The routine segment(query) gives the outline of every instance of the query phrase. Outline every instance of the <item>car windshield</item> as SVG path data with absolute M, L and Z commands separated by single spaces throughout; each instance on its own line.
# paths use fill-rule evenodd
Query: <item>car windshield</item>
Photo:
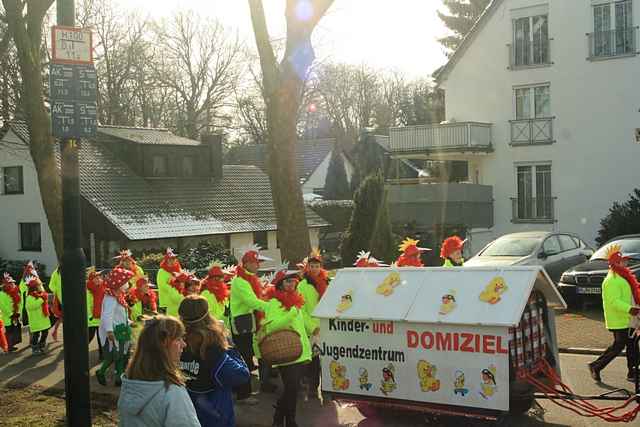
M 498 256 L 521 257 L 529 255 L 534 251 L 539 244 L 540 240 L 539 238 L 524 237 L 501 237 L 492 243 L 482 252 L 480 256 Z
M 629 256 L 635 259 L 640 259 L 640 239 L 636 238 L 631 239 L 624 239 L 613 241 L 605 245 L 599 249 L 592 255 L 591 260 L 600 259 L 606 259 L 606 250 L 610 245 L 617 244 L 621 246 L 621 251 L 625 256 Z

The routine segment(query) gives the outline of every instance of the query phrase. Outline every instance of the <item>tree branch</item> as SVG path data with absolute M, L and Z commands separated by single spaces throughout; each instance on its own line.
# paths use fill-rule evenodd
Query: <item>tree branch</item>
M 269 90 L 274 87 L 278 76 L 278 71 L 276 58 L 270 40 L 262 0 L 249 0 L 249 4 L 253 29 L 262 69 L 264 82 L 269 86 Z

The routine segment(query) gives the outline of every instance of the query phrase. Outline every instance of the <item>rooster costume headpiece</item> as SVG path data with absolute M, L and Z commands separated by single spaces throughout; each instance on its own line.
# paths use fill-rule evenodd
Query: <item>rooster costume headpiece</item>
M 444 240 L 444 241 L 441 247 L 440 256 L 441 258 L 446 259 L 450 257 L 454 252 L 458 251 L 462 251 L 464 244 L 466 241 L 457 236 L 453 236 Z

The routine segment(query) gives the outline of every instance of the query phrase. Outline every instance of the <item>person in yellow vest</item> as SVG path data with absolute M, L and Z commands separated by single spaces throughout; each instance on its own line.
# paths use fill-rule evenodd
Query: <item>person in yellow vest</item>
M 315 317 L 312 314 L 326 290 L 329 283 L 328 273 L 323 267 L 323 259 L 318 249 L 314 249 L 302 265 L 303 279 L 298 285 L 297 289 L 304 299 L 304 304 L 302 308 L 302 312 L 306 329 L 312 331 L 308 338 L 312 344 L 312 357 L 311 362 L 305 370 L 305 377 L 308 388 L 307 392 L 309 399 L 318 399 L 318 390 L 320 383 L 321 374 L 318 342 L 320 321 Z
M 144 315 L 153 315 L 157 314 L 157 297 L 155 292 L 150 287 L 148 276 L 142 276 L 137 279 L 135 286 L 128 291 L 127 300 L 130 307 L 130 317 L 133 322 L 140 322 Z
M 21 296 L 19 288 L 10 274 L 5 272 L 0 283 L 0 311 L 2 311 L 2 319 L 4 324 L 6 335 L 8 348 L 8 352 L 12 352 L 17 350 L 16 345 L 22 342 L 21 324 L 20 319 L 24 301 Z
M 230 328 L 227 314 L 228 310 L 229 297 L 230 291 L 228 285 L 224 281 L 224 276 L 223 265 L 218 261 L 213 261 L 209 267 L 207 275 L 201 282 L 201 290 L 200 295 L 207 299 L 210 315 L 215 319 L 219 321 L 223 321 L 226 328 Z
M 180 263 L 172 248 L 167 248 L 156 277 L 156 282 L 158 289 L 158 295 L 159 299 L 158 304 L 161 312 L 166 312 L 167 306 L 167 291 L 170 287 L 169 281 L 175 276 L 173 275 L 180 273 L 182 270 Z
M 134 287 L 136 283 L 139 278 L 145 276 L 145 272 L 137 263 L 130 250 L 126 249 L 122 249 L 116 257 L 113 258 L 117 261 L 116 267 L 121 267 L 128 270 L 133 272 L 134 274 L 130 281 L 129 286 L 130 289 Z
M 51 334 L 54 341 L 58 341 L 58 330 L 63 320 L 62 291 L 61 269 L 59 265 L 52 273 L 49 283 L 49 289 L 53 295 L 53 303 L 50 309 L 52 315 L 52 322 L 53 326 Z
M 28 261 L 28 263 L 24 266 L 22 275 L 20 281 L 18 285 L 20 290 L 21 297 L 23 302 L 26 302 L 27 295 L 29 291 L 26 279 L 33 277 L 40 277 L 36 269 L 33 261 Z M 28 318 L 25 304 L 23 304 L 22 312 L 22 316 L 23 324 L 26 325 L 28 324 Z
M 49 330 L 51 327 L 50 314 L 48 300 L 48 294 L 44 289 L 43 282 L 37 277 L 34 276 L 23 279 L 27 285 L 28 289 L 27 297 L 25 303 L 31 336 L 31 344 L 32 354 L 37 355 L 45 354 L 45 348 Z
M 92 342 L 94 336 L 98 335 L 97 339 L 98 343 L 99 359 L 103 360 L 103 352 L 98 331 L 100 324 L 102 305 L 105 293 L 105 286 L 101 271 L 96 271 L 95 267 L 89 267 L 87 270 L 86 290 L 87 313 L 88 335 L 88 343 Z
M 588 367 L 592 377 L 596 381 L 601 381 L 600 372 L 626 348 L 627 370 L 627 381 L 635 381 L 639 353 L 638 344 L 634 336 L 634 330 L 630 328 L 632 317 L 640 315 L 640 284 L 634 274 L 627 266 L 628 257 L 623 256 L 619 245 L 613 244 L 606 251 L 609 267 L 609 271 L 602 284 L 602 298 L 606 328 L 613 334 L 614 342 L 602 354 L 599 358 L 589 364 Z
M 266 336 L 279 330 L 290 329 L 298 333 L 302 350 L 300 357 L 293 362 L 274 366 L 278 368 L 284 387 L 283 391 L 276 405 L 272 426 L 297 426 L 296 419 L 297 396 L 301 378 L 304 373 L 305 365 L 312 359 L 311 345 L 308 337 L 315 331 L 309 329 L 309 323 L 305 321 L 303 313 L 304 298 L 296 289 L 299 271 L 282 270 L 277 272 L 270 292 L 267 296 L 268 301 L 264 311 L 265 315 L 260 336 Z
M 257 275 L 260 263 L 271 259 L 261 256 L 259 247 L 254 245 L 243 250 L 240 264 L 236 269 L 236 275 L 231 282 L 230 299 L 230 324 L 233 340 L 237 349 L 242 356 L 250 371 L 254 371 L 256 367 L 253 359 L 254 355 L 254 334 L 259 329 L 264 310 L 267 304 L 263 299 L 263 284 Z M 237 402 L 251 405 L 258 404 L 257 400 L 251 397 L 251 384 L 249 381 L 246 385 L 236 388 Z
M 199 281 L 195 275 L 188 271 L 184 270 L 179 273 L 175 274 L 173 278 L 169 282 L 169 288 L 165 292 L 166 304 L 167 302 L 166 311 L 166 315 L 177 317 L 179 316 L 179 307 L 186 294 L 187 287 L 196 282 L 199 286 Z
M 440 253 L 440 257 L 444 259 L 443 267 L 458 267 L 463 266 L 464 262 L 462 254 L 463 246 L 466 241 L 457 236 L 451 236 L 443 241 Z

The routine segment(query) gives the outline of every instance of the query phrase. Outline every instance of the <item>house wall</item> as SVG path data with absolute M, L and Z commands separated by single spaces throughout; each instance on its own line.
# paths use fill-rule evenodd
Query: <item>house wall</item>
M 22 166 L 23 174 L 24 194 L 16 195 L 0 194 L 0 258 L 11 260 L 35 260 L 45 265 L 46 269 L 45 274 L 50 275 L 57 265 L 57 258 L 53 240 L 40 196 L 40 191 L 35 166 L 25 144 L 10 130 L 0 141 L 0 167 Z M 22 222 L 35 222 L 40 223 L 41 240 L 41 251 L 21 251 L 21 245 L 19 225 Z M 0 182 L 0 193 L 4 192 L 4 183 Z M 0 172 L 0 181 L 3 176 Z
M 640 125 L 640 86 L 635 83 L 640 67 L 640 56 L 635 56 L 599 61 L 588 61 L 587 33 L 594 32 L 592 1 L 572 2 L 562 1 L 504 0 L 482 28 L 445 81 L 447 119 L 461 121 L 470 120 L 493 123 L 492 136 L 495 152 L 478 159 L 479 183 L 494 186 L 494 210 L 495 225 L 489 232 L 480 229 L 474 239 L 474 249 L 504 233 L 529 230 L 559 230 L 575 233 L 593 245 L 601 221 L 614 201 L 624 201 L 640 180 L 640 169 L 636 166 L 640 153 L 640 145 L 635 143 L 634 132 Z M 510 121 L 515 118 L 514 86 L 547 83 L 550 87 L 551 114 L 555 117 L 553 128 L 555 144 L 534 146 L 510 146 Z M 511 198 L 516 196 L 516 164 L 530 162 L 546 162 L 551 164 L 552 194 L 555 198 L 555 224 L 513 224 Z M 552 65 L 547 67 L 510 71 L 507 45 L 513 42 L 512 17 L 526 8 L 548 4 L 550 48 Z M 640 24 L 640 1 L 633 0 L 633 26 Z
M 331 157 L 331 153 L 329 153 L 325 159 L 321 163 L 302 186 L 303 194 L 313 193 L 315 188 L 324 188 Z M 353 173 L 353 167 L 344 155 L 342 155 L 348 181 L 350 184 Z

